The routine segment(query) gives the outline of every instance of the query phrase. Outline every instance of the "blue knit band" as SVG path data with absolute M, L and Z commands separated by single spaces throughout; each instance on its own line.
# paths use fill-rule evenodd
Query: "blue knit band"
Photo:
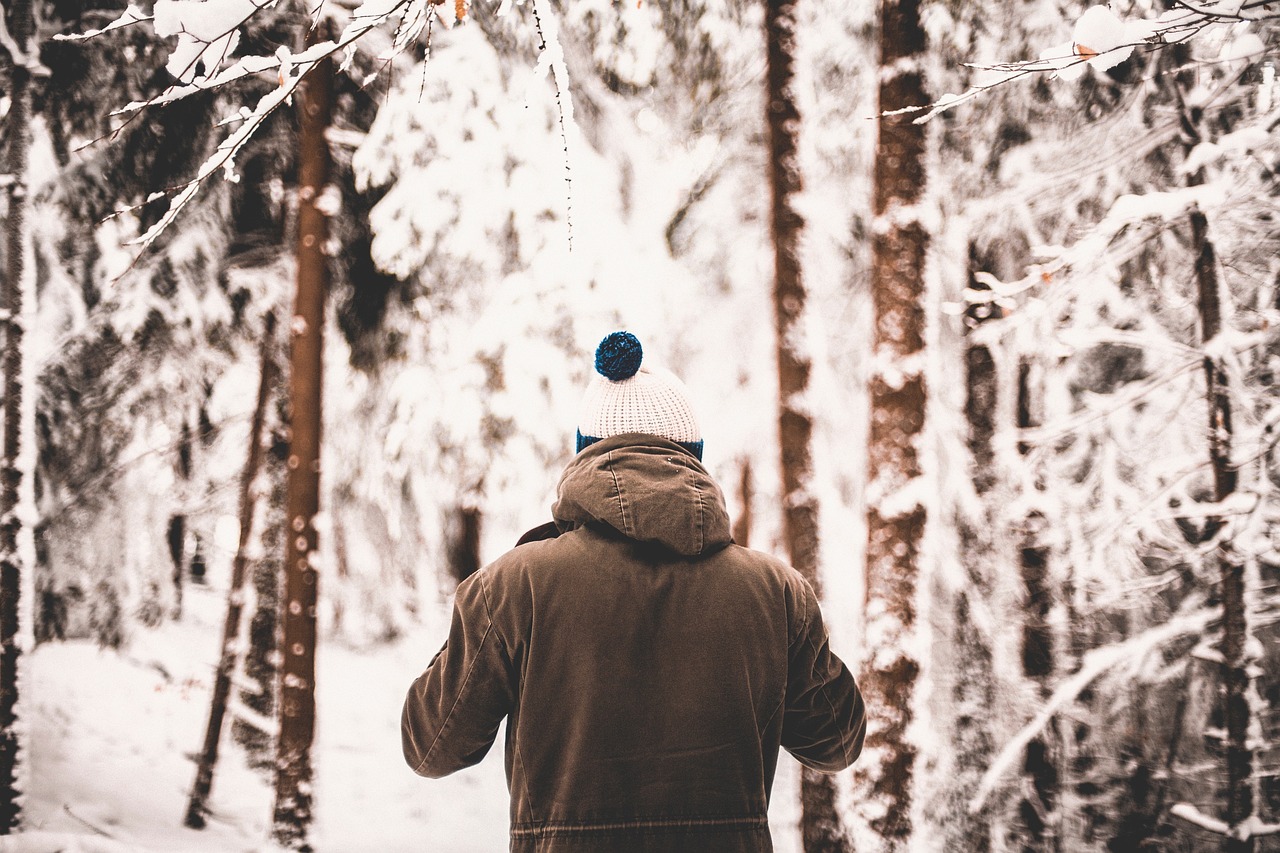
M 694 442 L 674 442 L 690 452 L 700 461 L 702 460 L 704 442 L 701 440 Z M 603 439 L 596 437 L 586 437 L 579 430 L 576 434 L 576 453 L 579 453 L 586 448 Z

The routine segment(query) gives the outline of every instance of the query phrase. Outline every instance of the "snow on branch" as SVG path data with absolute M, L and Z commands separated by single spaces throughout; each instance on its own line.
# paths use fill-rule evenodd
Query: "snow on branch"
M 351 15 L 351 19 L 338 38 L 313 45 L 301 53 L 293 54 L 283 45 L 271 56 L 246 56 L 226 69 L 218 70 L 238 44 L 240 28 L 255 15 L 275 4 L 275 0 L 156 0 L 154 22 L 158 35 L 178 35 L 178 46 L 171 52 L 166 68 L 180 81 L 152 98 L 126 105 L 112 115 L 128 114 L 183 98 L 252 74 L 275 71 L 280 86 L 265 94 L 252 109 L 245 105 L 218 125 L 240 123 L 202 164 L 192 179 L 167 191 L 175 193 L 167 209 L 152 227 L 129 243 L 146 249 L 176 218 L 208 178 L 221 169 L 228 179 L 235 180 L 235 156 L 275 109 L 289 100 L 307 74 L 324 59 L 352 50 L 356 41 L 410 6 L 420 7 L 423 16 L 435 13 L 433 0 L 365 0 Z M 132 5 L 121 17 L 103 29 L 65 38 L 88 38 L 147 19 Z M 402 49 L 409 40 L 397 38 L 396 48 Z
M 1183 802 L 1173 805 L 1170 809 L 1170 814 L 1211 833 L 1241 841 L 1259 837 L 1280 834 L 1280 824 L 1266 824 L 1255 815 L 1251 815 L 1246 821 L 1233 828 L 1225 821 L 1205 814 L 1191 804 Z
M 153 16 L 147 13 L 137 6 L 130 4 L 121 16 L 103 28 L 88 30 L 82 33 L 64 34 L 54 34 L 53 40 L 77 41 L 89 39 L 109 32 L 139 23 L 153 20 Z
M 1037 715 L 1004 746 L 992 761 L 980 782 L 977 793 L 970 802 L 970 812 L 977 813 L 982 809 L 993 790 L 1003 777 L 1018 766 L 1026 746 L 1067 706 L 1076 700 L 1087 687 L 1108 671 L 1122 667 L 1135 671 L 1147 656 L 1167 644 L 1186 636 L 1203 632 L 1219 614 L 1206 608 L 1173 617 L 1170 621 L 1123 641 L 1086 652 L 1078 671 L 1060 684 Z
M 1212 833 L 1226 837 L 1230 834 L 1230 828 L 1226 822 L 1205 814 L 1189 803 L 1177 803 L 1170 808 L 1170 814 Z
M 234 157 L 273 110 L 290 97 L 305 75 L 317 62 L 302 65 L 299 72 L 286 78 L 282 85 L 263 96 L 253 110 L 246 115 L 239 116 L 242 122 L 240 127 L 221 142 L 213 154 L 200 167 L 195 177 L 180 187 L 162 216 L 145 233 L 128 243 L 146 249 L 176 218 L 179 213 L 194 196 L 205 179 L 221 168 L 229 179 L 234 179 Z
M 128 243 L 145 249 L 167 228 L 198 191 L 205 180 L 221 169 L 229 180 L 236 180 L 235 156 L 275 109 L 289 100 L 306 75 L 322 61 L 342 52 L 341 70 L 347 70 L 354 57 L 358 40 L 395 18 L 391 46 L 376 57 L 388 63 L 409 46 L 427 29 L 429 56 L 430 24 L 437 20 L 446 26 L 469 15 L 469 0 L 456 0 L 442 13 L 447 0 L 365 0 L 351 12 L 349 21 L 336 39 L 320 42 L 295 55 L 284 45 L 272 55 L 247 55 L 227 65 L 240 42 L 240 31 L 252 18 L 277 4 L 278 0 L 156 0 L 153 15 L 147 15 L 140 6 L 130 5 L 120 17 L 101 29 L 54 37 L 66 40 L 84 40 L 142 22 L 151 22 L 157 35 L 178 37 L 165 66 L 178 81 L 146 100 L 131 102 L 110 113 L 131 118 L 106 135 L 115 136 L 141 111 L 217 88 L 244 77 L 273 74 L 279 86 L 261 98 L 253 108 L 244 105 L 215 125 L 240 125 L 221 142 L 192 179 L 148 198 L 143 204 L 173 194 L 167 210 L 147 232 Z M 569 185 L 571 215 L 571 176 L 568 172 L 570 130 L 575 130 L 566 64 L 553 11 L 540 11 L 538 0 L 531 0 L 541 42 L 538 69 L 554 81 L 566 156 L 566 181 Z M 313 9 L 313 25 L 324 11 L 322 2 Z M 513 0 L 503 0 L 498 16 L 508 12 Z
M 1193 208 L 1208 212 L 1216 210 L 1231 200 L 1228 187 L 1219 182 L 1169 190 L 1122 195 L 1113 202 L 1105 216 L 1078 241 L 1069 247 L 1053 246 L 1038 247 L 1035 253 L 1047 259 L 1044 263 L 1032 265 L 1022 279 L 1006 282 L 984 271 L 974 275 L 983 288 L 966 288 L 963 292 L 964 305 L 948 304 L 943 308 L 950 313 L 962 313 L 967 305 L 995 303 L 1004 307 L 1015 307 L 1017 297 L 1062 279 L 1078 265 L 1093 263 L 1106 255 L 1114 242 L 1130 227 L 1151 220 L 1170 222 L 1180 218 Z
M 1280 19 L 1280 3 L 1267 1 L 1192 3 L 1175 0 L 1174 7 L 1153 19 L 1121 19 L 1106 5 L 1096 5 L 1087 9 L 1076 21 L 1071 40 L 1045 49 L 1036 59 L 984 65 L 968 64 L 978 72 L 970 87 L 961 93 L 947 93 L 932 104 L 900 110 L 887 114 L 923 112 L 915 123 L 926 122 L 941 113 L 973 100 L 994 88 L 1033 74 L 1047 73 L 1062 80 L 1077 80 L 1088 67 L 1105 71 L 1127 60 L 1136 49 L 1154 50 L 1186 41 L 1214 27 Z M 1230 61 L 1261 56 L 1265 51 L 1264 41 L 1254 32 L 1239 31 L 1223 49 L 1218 61 Z

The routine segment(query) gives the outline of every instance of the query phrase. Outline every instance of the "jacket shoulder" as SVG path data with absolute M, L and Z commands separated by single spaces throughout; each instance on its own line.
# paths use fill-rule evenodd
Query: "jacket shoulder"
M 783 560 L 768 553 L 732 544 L 719 553 L 719 558 L 737 567 L 750 581 L 765 587 L 785 605 L 789 630 L 789 639 L 794 640 L 807 624 L 816 605 L 816 595 L 810 583 L 799 571 Z
M 769 553 L 731 544 L 720 553 L 723 557 L 745 566 L 750 570 L 798 593 L 812 587 L 800 572 L 781 559 Z

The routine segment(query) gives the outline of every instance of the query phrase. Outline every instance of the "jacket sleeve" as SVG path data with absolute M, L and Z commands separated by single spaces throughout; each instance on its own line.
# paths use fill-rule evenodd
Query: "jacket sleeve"
M 804 765 L 821 772 L 835 772 L 850 766 L 861 752 L 866 726 L 864 703 L 860 690 L 844 663 L 830 651 L 828 636 L 815 594 L 806 581 L 803 586 L 801 627 L 790 643 L 788 677 L 782 732 L 782 745 Z
M 420 775 L 436 779 L 479 762 L 492 746 L 502 719 L 511 711 L 514 700 L 514 677 L 507 653 L 493 623 L 484 588 L 483 571 L 469 578 L 458 586 L 448 639 L 424 672 L 411 685 L 402 712 L 402 744 L 405 761 Z

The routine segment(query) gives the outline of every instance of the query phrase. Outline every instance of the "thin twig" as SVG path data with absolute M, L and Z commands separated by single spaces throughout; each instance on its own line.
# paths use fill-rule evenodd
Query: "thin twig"
M 566 182 L 567 186 L 566 209 L 566 224 L 568 235 L 568 248 L 572 253 L 573 235 L 573 196 L 572 173 L 564 108 L 559 80 L 555 72 L 553 59 L 548 68 L 553 85 L 557 109 L 557 115 L 565 159 Z M 539 52 L 545 54 L 547 50 L 547 44 L 538 7 L 538 0 L 532 0 L 531 5 L 536 31 L 539 38 Z

